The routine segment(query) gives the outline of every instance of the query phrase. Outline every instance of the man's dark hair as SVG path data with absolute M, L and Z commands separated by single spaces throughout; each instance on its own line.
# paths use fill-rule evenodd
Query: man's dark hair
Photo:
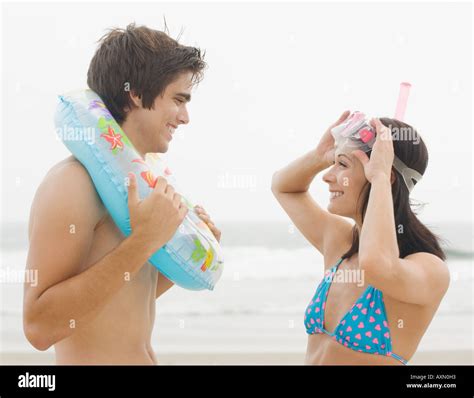
M 140 97 L 144 108 L 151 109 L 156 97 L 163 94 L 166 87 L 182 73 L 187 72 L 192 72 L 192 80 L 195 85 L 202 79 L 205 67 L 204 56 L 198 48 L 181 45 L 174 39 L 164 32 L 151 29 L 144 26 L 136 26 L 132 23 L 124 29 L 115 28 L 111 30 L 99 40 L 100 44 L 90 64 L 87 77 L 87 85 L 100 96 L 111 113 L 120 125 L 124 122 L 128 112 L 134 106 L 128 92 L 132 92 Z

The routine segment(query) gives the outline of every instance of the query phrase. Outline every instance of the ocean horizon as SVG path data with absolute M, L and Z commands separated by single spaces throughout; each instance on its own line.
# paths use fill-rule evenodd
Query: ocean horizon
M 221 246 L 226 247 L 258 247 L 291 249 L 311 246 L 295 226 L 288 219 L 288 222 L 282 221 L 242 222 L 223 222 L 218 224 L 222 232 Z M 468 222 L 428 222 L 424 224 L 435 234 L 441 238 L 441 246 L 450 258 L 472 258 L 474 254 L 473 242 L 474 232 L 473 224 Z M 26 249 L 28 245 L 28 222 L 5 222 L 0 225 L 0 250 L 13 250 Z

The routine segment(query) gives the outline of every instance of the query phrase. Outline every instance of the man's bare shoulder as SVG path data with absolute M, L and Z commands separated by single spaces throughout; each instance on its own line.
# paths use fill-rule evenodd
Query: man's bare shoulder
M 38 212 L 45 212 L 49 213 L 53 210 L 55 213 L 66 212 L 71 215 L 78 215 L 85 214 L 98 222 L 105 216 L 106 211 L 99 197 L 92 181 L 87 171 L 81 163 L 75 157 L 71 156 L 56 164 L 50 169 L 38 187 L 32 206 L 31 213 L 33 215 Z
M 51 182 L 65 182 L 62 180 L 70 180 L 70 176 L 71 177 L 79 179 L 78 183 L 82 183 L 88 186 L 83 188 L 93 188 L 92 181 L 87 171 L 83 165 L 73 156 L 69 156 L 69 157 L 53 165 L 47 173 L 42 183 Z

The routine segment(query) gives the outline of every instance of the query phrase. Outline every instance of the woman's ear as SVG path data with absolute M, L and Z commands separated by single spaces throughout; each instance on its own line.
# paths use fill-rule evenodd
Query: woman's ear
M 394 171 L 392 168 L 391 172 L 391 176 L 390 181 L 392 185 L 396 179 L 396 176 Z

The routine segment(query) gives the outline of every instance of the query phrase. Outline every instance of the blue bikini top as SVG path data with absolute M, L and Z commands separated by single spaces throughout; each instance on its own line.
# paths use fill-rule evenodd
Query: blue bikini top
M 369 284 L 366 289 L 339 323 L 332 333 L 325 329 L 325 321 L 324 316 L 327 297 L 334 276 L 343 259 L 342 257 L 336 265 L 326 272 L 325 276 L 319 285 L 313 298 L 306 309 L 304 321 L 307 334 L 325 333 L 344 346 L 356 351 L 379 355 L 391 356 L 403 363 L 407 364 L 406 360 L 392 352 L 392 342 L 382 292 Z

